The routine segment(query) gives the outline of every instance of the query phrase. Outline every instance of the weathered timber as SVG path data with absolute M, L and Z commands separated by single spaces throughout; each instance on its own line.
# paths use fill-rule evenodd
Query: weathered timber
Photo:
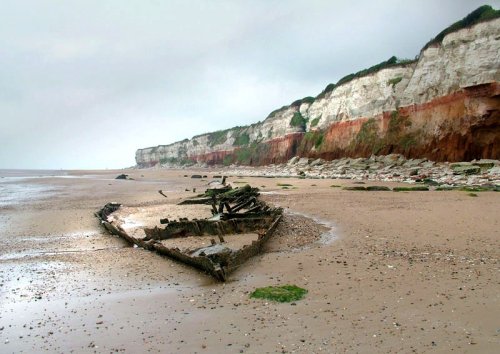
M 212 198 L 210 197 L 194 197 L 196 198 L 192 198 L 186 199 L 177 204 L 180 205 L 186 205 L 203 204 L 207 204 L 212 201 Z
M 261 229 L 268 225 L 273 218 L 271 213 L 266 216 L 261 215 L 251 215 L 251 216 L 218 221 L 203 219 L 205 220 L 173 221 L 167 224 L 164 229 L 156 228 L 143 228 L 148 239 L 161 240 L 192 236 L 221 235 L 239 234 L 253 232 Z
M 167 197 L 168 196 L 164 194 L 162 190 L 159 190 L 158 193 L 165 197 L 166 199 Z
M 229 186 L 217 189 L 210 189 L 195 199 L 189 199 L 187 203 L 182 202 L 178 204 L 207 204 L 213 208 L 214 217 L 199 220 L 195 219 L 179 218 L 179 221 L 170 221 L 166 219 L 159 219 L 165 227 L 143 228 L 145 237 L 131 237 L 114 219 L 108 217 L 120 208 L 120 203 L 108 203 L 99 211 L 95 214 L 109 233 L 117 235 L 138 246 L 158 253 L 205 271 L 221 281 L 225 281 L 228 275 L 248 259 L 262 251 L 263 244 L 271 237 L 277 224 L 281 220 L 282 208 L 273 208 L 258 199 L 258 189 L 248 186 L 233 189 Z M 208 235 L 218 236 L 220 244 L 214 238 L 210 239 L 211 245 L 194 249 L 188 249 L 182 250 L 177 247 L 168 247 L 162 244 L 162 240 L 180 238 L 192 236 L 199 237 Z M 235 235 L 248 233 L 258 234 L 258 238 L 250 243 L 234 249 L 227 246 L 223 235 Z

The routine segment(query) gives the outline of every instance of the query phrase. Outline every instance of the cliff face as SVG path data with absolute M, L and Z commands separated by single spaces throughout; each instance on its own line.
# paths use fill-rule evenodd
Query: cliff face
M 438 161 L 453 161 L 486 158 L 500 159 L 500 23 L 500 19 L 493 19 L 446 35 L 442 41 L 429 46 L 421 52 L 419 58 L 415 62 L 398 63 L 336 85 L 333 89 L 326 90 L 317 97 L 299 100 L 272 113 L 262 122 L 246 127 L 238 127 L 218 132 L 205 134 L 171 144 L 136 150 L 136 163 L 143 167 L 163 163 L 205 162 L 209 164 L 226 164 L 235 163 L 255 165 L 284 162 L 295 155 L 331 159 L 345 156 L 354 157 L 367 157 L 373 154 L 401 153 L 409 158 L 424 157 Z

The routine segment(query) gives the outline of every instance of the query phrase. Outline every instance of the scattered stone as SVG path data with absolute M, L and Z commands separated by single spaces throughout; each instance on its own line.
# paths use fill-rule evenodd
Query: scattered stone
M 490 173 L 488 174 L 495 175 L 499 176 L 500 174 L 500 166 L 496 166 L 492 168 L 488 171 Z
M 299 160 L 300 158 L 298 156 L 294 156 L 296 157 L 293 157 L 289 160 L 287 164 L 290 166 L 291 165 L 292 165 L 296 164 Z
M 469 162 L 450 163 L 442 162 L 438 163 L 424 159 L 412 159 L 406 160 L 402 155 L 394 154 L 385 156 L 372 156 L 368 158 L 342 158 L 337 160 L 327 161 L 323 160 L 321 164 L 316 163 L 317 159 L 309 163 L 305 164 L 310 159 L 294 157 L 285 164 L 277 165 L 270 165 L 263 167 L 234 166 L 229 168 L 230 174 L 237 176 L 257 176 L 265 178 L 277 178 L 294 177 L 315 179 L 320 178 L 361 180 L 368 181 L 399 182 L 413 184 L 420 181 L 432 189 L 441 190 L 448 190 L 448 187 L 475 186 L 491 185 L 500 186 L 500 161 L 494 160 L 480 160 Z M 458 170 L 465 169 L 460 173 L 454 172 L 453 168 Z M 297 164 L 300 159 L 304 164 Z M 224 173 L 229 172 L 225 168 Z
M 319 166 L 324 164 L 326 162 L 323 159 L 319 158 L 315 160 L 310 163 L 310 166 L 314 167 L 315 166 Z
M 310 159 L 305 157 L 301 158 L 297 161 L 298 166 L 299 165 L 308 165 L 310 163 Z
M 190 178 L 195 179 L 201 179 L 202 177 L 202 175 L 194 174 L 190 176 L 192 177 Z
M 495 166 L 498 166 L 500 163 L 500 161 L 496 160 L 488 159 L 482 159 L 477 161 L 473 159 L 472 163 L 473 165 L 481 167 L 482 170 L 487 170 Z

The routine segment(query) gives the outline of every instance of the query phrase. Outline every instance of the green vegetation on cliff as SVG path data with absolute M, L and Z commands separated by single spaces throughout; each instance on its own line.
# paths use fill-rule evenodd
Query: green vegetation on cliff
M 422 50 L 424 50 L 433 45 L 442 43 L 445 36 L 449 34 L 465 28 L 468 28 L 476 24 L 494 19 L 500 17 L 500 10 L 494 10 L 491 6 L 487 5 L 483 5 L 472 12 L 465 17 L 461 20 L 456 22 L 448 27 L 442 31 L 425 45 Z
M 309 96 L 295 101 L 290 105 L 293 107 L 299 107 L 304 103 L 312 104 L 316 98 Z
M 187 158 L 180 158 L 170 157 L 168 158 L 160 158 L 159 160 L 160 164 L 165 164 L 182 165 L 186 165 L 194 163 L 195 162 Z
M 406 117 L 400 115 L 397 111 L 393 111 L 391 115 L 385 135 L 380 134 L 379 122 L 372 117 L 363 123 L 358 133 L 351 143 L 350 148 L 353 151 L 366 151 L 373 154 L 383 154 L 390 153 L 394 150 L 408 152 L 417 142 L 419 137 L 420 131 L 411 131 L 411 121 Z
M 248 133 L 239 131 L 238 129 L 233 136 L 234 138 L 233 146 L 243 146 L 248 145 L 250 141 L 250 137 Z
M 306 129 L 307 119 L 303 117 L 301 113 L 296 111 L 290 121 L 290 126 L 295 127 L 299 127 L 304 130 Z
M 213 132 L 208 135 L 208 142 L 211 147 L 215 146 L 216 145 L 223 144 L 227 139 L 227 135 L 229 131 L 229 129 L 225 129 L 227 130 L 224 130 Z
M 387 60 L 366 69 L 357 72 L 352 74 L 347 75 L 342 78 L 335 84 L 331 83 L 315 98 L 320 99 L 324 97 L 336 88 L 355 79 L 363 77 L 377 72 L 383 69 L 389 68 L 397 66 L 403 66 L 415 63 L 418 59 L 399 59 L 395 56 L 393 56 Z
M 393 56 L 386 61 L 343 77 L 335 83 L 331 83 L 316 97 L 309 96 L 295 101 L 270 113 L 268 119 L 285 112 L 287 117 L 291 116 L 290 112 L 294 112 L 288 123 L 290 127 L 301 128 L 295 130 L 305 132 L 301 140 L 300 134 L 296 134 L 290 148 L 295 153 L 297 149 L 303 154 L 311 153 L 329 158 L 342 153 L 354 155 L 369 154 L 385 154 L 395 152 L 407 154 L 418 152 L 417 144 L 422 145 L 424 130 L 417 130 L 416 126 L 412 127 L 409 118 L 400 116 L 396 110 L 390 117 L 385 112 L 383 120 L 369 119 L 362 124 L 358 133 L 353 135 L 351 139 L 347 141 L 348 147 L 345 151 L 341 151 L 345 146 L 337 151 L 331 151 L 336 145 L 325 139 L 325 132 L 317 128 L 322 116 L 306 118 L 300 113 L 299 108 L 303 103 L 314 104 L 315 100 L 323 98 L 338 87 L 359 78 L 370 75 L 387 68 L 410 66 L 418 59 L 411 60 L 401 59 Z M 161 163 L 176 163 L 189 162 L 184 156 L 194 155 L 193 151 L 200 153 L 222 150 L 221 144 L 227 143 L 225 147 L 231 150 L 227 141 L 231 139 L 233 151 L 222 159 L 224 164 L 236 163 L 245 164 L 250 164 L 256 161 L 274 161 L 272 156 L 264 157 L 267 144 L 262 141 L 274 138 L 282 138 L 281 134 L 273 133 L 272 122 L 267 122 L 264 126 L 254 129 L 255 125 L 244 127 L 237 127 L 200 135 L 194 137 L 190 144 L 184 144 L 187 140 L 173 144 L 175 149 L 179 149 L 178 158 L 161 159 Z M 442 31 L 424 46 L 423 50 L 431 46 L 436 46 L 441 43 L 446 35 L 482 22 L 500 18 L 500 10 L 495 10 L 491 6 L 485 5 L 480 7 Z M 155 160 L 167 154 L 169 144 L 155 147 L 143 149 L 142 153 L 146 155 L 153 155 L 145 162 Z M 391 86 L 394 90 L 403 79 L 403 75 L 393 74 L 385 78 L 387 86 Z M 207 150 L 204 146 L 188 151 L 188 147 L 197 146 L 207 144 Z M 326 120 L 322 126 L 323 130 L 328 121 L 332 121 L 329 115 L 325 115 Z M 317 106 L 312 112 L 321 113 L 322 107 Z M 309 127 L 310 131 L 306 133 L 309 118 L 311 118 Z M 276 148 L 271 155 L 278 154 Z M 217 154 L 218 163 L 222 162 Z M 168 155 L 175 155 L 169 151 Z
M 388 80 L 387 84 L 388 86 L 392 86 L 393 90 L 394 90 L 396 85 L 400 82 L 402 81 L 402 77 L 395 77 L 395 78 Z
M 322 116 L 315 118 L 311 121 L 310 127 L 313 128 L 311 127 L 316 127 L 318 124 L 321 117 Z
M 313 130 L 315 131 L 310 131 L 305 133 L 301 142 L 300 151 L 304 151 L 305 152 L 313 147 L 316 149 L 319 149 L 323 143 L 324 139 L 324 132 L 320 130 Z

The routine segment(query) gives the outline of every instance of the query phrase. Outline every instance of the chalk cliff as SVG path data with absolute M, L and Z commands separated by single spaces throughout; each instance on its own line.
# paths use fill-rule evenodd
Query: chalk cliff
M 500 18 L 495 17 L 448 33 L 426 45 L 416 60 L 400 61 L 394 57 L 374 67 L 344 78 L 334 85 L 330 85 L 316 97 L 308 97 L 276 110 L 260 123 L 201 135 L 171 144 L 139 149 L 136 153 L 137 166 L 145 167 L 163 163 L 180 164 L 194 162 L 213 164 L 229 164 L 234 163 L 256 165 L 284 162 L 294 156 L 321 157 L 327 159 L 343 157 L 367 157 L 373 154 L 400 153 L 410 158 L 423 157 L 438 161 L 455 161 L 482 158 L 500 159 Z

